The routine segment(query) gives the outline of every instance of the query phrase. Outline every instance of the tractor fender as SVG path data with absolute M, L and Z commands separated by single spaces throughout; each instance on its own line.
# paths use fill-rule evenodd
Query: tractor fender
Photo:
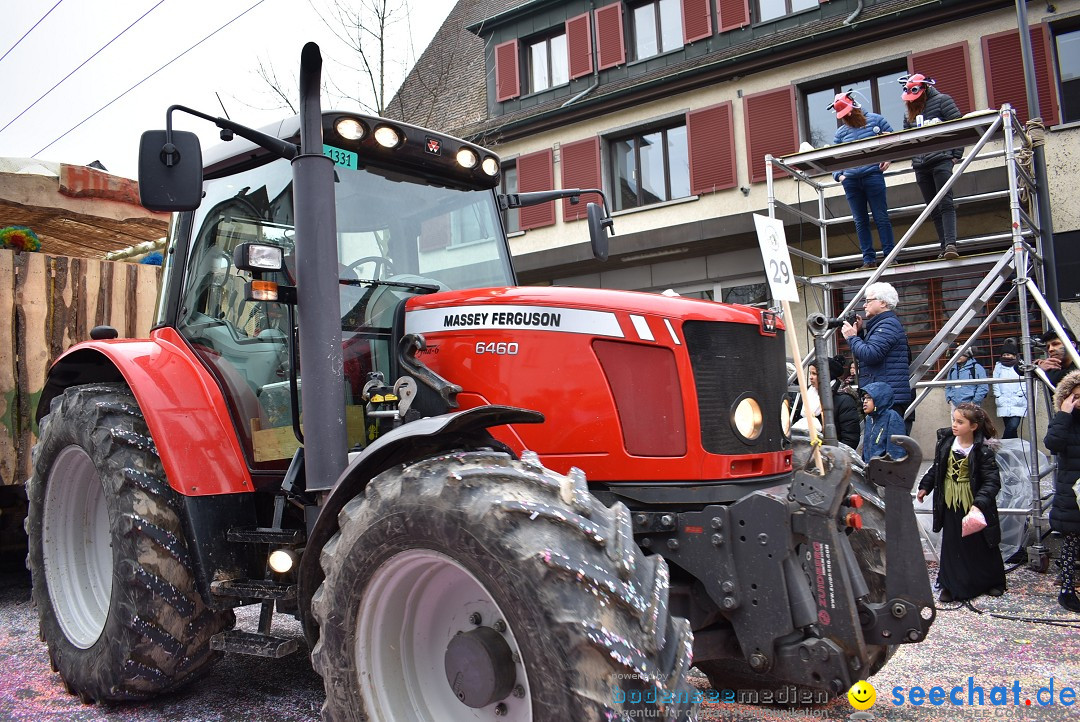
M 253 482 L 224 397 L 216 381 L 190 350 L 183 338 L 173 328 L 163 327 L 153 331 L 149 339 L 133 340 L 87 341 L 74 346 L 58 358 L 50 368 L 36 411 L 37 422 L 49 411 L 52 400 L 70 386 L 103 381 L 124 381 L 135 396 L 154 441 L 170 486 L 184 496 L 199 496 L 251 492 Z
M 318 635 L 317 624 L 310 610 L 310 599 L 324 578 L 319 557 L 321 549 L 338 530 L 339 513 L 349 501 L 361 494 L 371 479 L 381 472 L 397 464 L 407 464 L 441 453 L 462 449 L 473 449 L 483 446 L 506 448 L 487 433 L 489 427 L 519 423 L 542 423 L 545 417 L 540 412 L 502 405 L 487 405 L 420 419 L 403 425 L 379 437 L 348 465 L 319 509 L 319 516 L 309 534 L 298 572 L 299 607 L 302 611 L 305 635 L 313 648 Z

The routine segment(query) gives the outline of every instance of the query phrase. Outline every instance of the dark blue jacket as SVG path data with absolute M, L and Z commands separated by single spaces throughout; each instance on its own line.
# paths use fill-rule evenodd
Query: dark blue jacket
M 894 132 L 887 120 L 882 116 L 876 113 L 866 113 L 866 125 L 861 128 L 856 128 L 843 124 L 838 128 L 833 140 L 833 145 L 869 138 L 882 133 Z M 839 175 L 843 174 L 847 178 L 856 178 L 876 172 L 881 173 L 879 165 L 875 163 L 833 173 L 834 180 L 839 180 Z
M 887 454 L 894 459 L 902 458 L 906 455 L 903 448 L 891 441 L 891 435 L 906 435 L 905 422 L 893 408 L 893 392 L 888 384 L 881 382 L 874 382 L 860 388 L 860 392 L 870 396 L 874 402 L 876 409 L 866 416 L 862 453 L 864 461 L 868 461 L 873 457 Z
M 847 340 L 854 356 L 858 362 L 860 388 L 876 381 L 882 381 L 889 384 L 893 392 L 893 403 L 907 405 L 914 399 L 909 383 L 909 370 L 910 357 L 906 333 L 894 311 L 889 310 L 866 319 L 864 328 L 860 336 L 853 336 Z

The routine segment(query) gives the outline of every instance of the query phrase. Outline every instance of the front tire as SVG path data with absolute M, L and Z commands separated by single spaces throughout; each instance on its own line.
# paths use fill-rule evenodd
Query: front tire
M 209 637 L 233 624 L 233 613 L 210 610 L 198 594 L 181 522 L 178 497 L 166 480 L 157 451 L 133 394 L 123 383 L 103 383 L 72 387 L 53 400 L 50 413 L 42 420 L 40 438 L 34 450 L 32 478 L 28 481 L 29 513 L 27 521 L 34 600 L 38 608 L 42 638 L 47 644 L 53 668 L 60 673 L 68 689 L 87 702 L 143 699 L 178 687 L 203 673 L 220 655 L 210 650 Z
M 325 579 L 313 598 L 313 612 L 320 624 L 320 639 L 313 652 L 314 667 L 323 676 L 327 695 L 322 717 L 327 721 L 408 722 L 425 719 L 452 722 L 503 717 L 509 720 L 592 720 L 627 719 L 688 720 L 696 718 L 687 679 L 693 638 L 685 620 L 668 615 L 667 565 L 660 556 L 644 557 L 633 541 L 628 510 L 620 503 L 609 509 L 590 495 L 579 471 L 568 478 L 543 468 L 533 457 L 519 463 L 503 453 L 460 452 L 385 471 L 369 484 L 364 495 L 348 503 L 339 516 L 340 530 L 321 551 Z

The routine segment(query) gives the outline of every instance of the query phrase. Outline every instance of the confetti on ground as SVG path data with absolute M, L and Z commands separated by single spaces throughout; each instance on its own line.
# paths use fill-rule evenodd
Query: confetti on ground
M 1079 701 L 1068 707 L 1060 703 L 1064 688 L 1080 691 L 1080 615 L 1069 613 L 1057 605 L 1056 569 L 1042 575 L 1021 566 L 1008 575 L 1009 590 L 1000 598 L 982 597 L 969 604 L 943 604 L 925 642 L 901 646 L 887 665 L 869 681 L 877 691 L 877 702 L 868 711 L 872 719 L 925 721 L 984 720 L 1076 720 Z M 37 612 L 30 600 L 30 582 L 27 574 L 0 574 L 0 719 L 17 721 L 130 722 L 169 721 L 231 722 L 239 720 L 317 721 L 323 697 L 322 683 L 302 653 L 278 660 L 229 655 L 202 680 L 179 692 L 147 703 L 115 706 L 85 706 L 67 692 L 59 676 L 50 670 L 46 648 L 37 635 Z M 819 706 L 788 708 L 716 703 L 702 705 L 701 722 L 781 722 L 859 719 L 845 696 Z M 963 705 L 910 704 L 912 689 L 918 687 L 928 694 L 937 685 L 947 693 L 958 686 Z M 274 633 L 301 636 L 298 623 L 275 621 Z M 969 685 L 983 689 L 984 706 L 967 705 Z M 258 607 L 239 610 L 238 617 L 253 627 L 257 622 Z M 994 687 L 1005 688 L 1008 704 L 990 705 Z M 709 692 L 708 680 L 697 676 L 692 680 L 705 694 Z M 1039 704 L 1048 700 L 1051 679 L 1054 686 L 1054 706 Z M 894 704 L 901 694 L 905 704 Z M 937 568 L 930 564 L 931 579 Z

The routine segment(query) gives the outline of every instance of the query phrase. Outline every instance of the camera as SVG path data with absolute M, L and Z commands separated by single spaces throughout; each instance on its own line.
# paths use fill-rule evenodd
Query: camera
M 827 328 L 831 329 L 841 327 L 845 322 L 855 326 L 860 317 L 853 311 L 852 311 L 842 317 L 826 319 Z

